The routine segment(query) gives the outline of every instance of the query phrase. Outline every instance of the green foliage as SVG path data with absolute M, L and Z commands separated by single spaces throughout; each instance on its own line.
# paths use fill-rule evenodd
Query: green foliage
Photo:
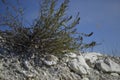
M 25 27 L 22 23 L 20 16 L 16 17 L 16 15 L 13 15 L 9 13 L 9 15 L 3 17 L 1 21 L 2 21 L 1 26 L 5 25 L 10 27 L 10 29 L 5 31 L 2 31 L 1 29 L 1 35 L 5 41 L 4 44 L 9 50 L 18 53 L 22 53 L 30 51 L 35 51 L 39 53 L 39 54 L 52 53 L 62 53 L 65 51 L 72 51 L 82 49 L 81 46 L 82 44 L 83 46 L 83 38 L 82 36 L 90 37 L 93 33 L 87 34 L 81 33 L 77 33 L 76 25 L 79 24 L 80 17 L 79 16 L 79 12 L 73 20 L 72 16 L 68 16 L 66 15 L 66 11 L 68 7 L 69 0 L 64 0 L 64 1 L 60 6 L 59 8 L 56 8 L 57 1 L 55 0 L 42 0 L 42 3 L 40 8 L 40 12 L 38 18 L 35 20 L 33 25 L 28 27 Z M 19 14 L 21 14 L 19 11 L 18 9 Z M 89 47 L 88 45 L 87 47 Z

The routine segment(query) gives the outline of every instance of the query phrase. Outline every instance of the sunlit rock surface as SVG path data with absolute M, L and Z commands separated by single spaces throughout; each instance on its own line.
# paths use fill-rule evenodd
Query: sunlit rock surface
M 98 60 L 96 64 L 96 67 L 100 70 L 104 71 L 105 72 L 110 72 L 113 73 L 111 72 L 119 73 L 120 75 L 120 65 L 111 60 L 112 59 L 107 58 L 103 60 Z
M 107 56 L 99 53 L 94 52 L 88 53 L 72 53 L 62 54 L 61 57 L 55 55 L 47 54 L 43 56 L 45 57 L 35 57 L 31 59 L 25 59 L 19 60 L 17 56 L 11 57 L 4 54 L 5 51 L 1 51 L 0 56 L 0 80 L 120 80 L 120 57 L 111 56 Z

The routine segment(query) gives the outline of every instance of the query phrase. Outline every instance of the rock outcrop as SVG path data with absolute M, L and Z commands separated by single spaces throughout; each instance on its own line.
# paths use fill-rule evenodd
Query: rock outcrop
M 60 57 L 58 57 L 54 55 L 44 55 L 44 57 L 39 57 L 39 60 L 38 58 L 36 63 L 36 58 L 28 60 L 26 59 L 20 60 L 16 57 L 9 57 L 9 58 L 0 53 L 0 80 L 120 80 L 120 57 L 106 56 L 102 54 L 98 53 L 93 52 L 89 53 L 69 53 L 65 54 Z
M 107 58 L 103 60 L 98 60 L 96 63 L 96 67 L 100 70 L 104 71 L 102 72 L 106 72 L 115 73 L 113 72 L 120 74 L 120 65 L 111 60 L 112 59 Z
M 89 70 L 90 68 L 87 64 L 83 56 L 81 55 L 82 56 L 77 56 L 76 59 L 73 59 L 69 60 L 68 64 L 69 68 L 75 72 L 76 73 L 82 75 L 86 75 L 90 73 Z

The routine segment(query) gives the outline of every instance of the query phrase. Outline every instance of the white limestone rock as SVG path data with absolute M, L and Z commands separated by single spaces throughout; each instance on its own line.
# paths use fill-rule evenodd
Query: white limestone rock
M 64 55 L 66 57 L 72 58 L 76 58 L 78 56 L 74 53 L 71 52 Z
M 84 78 L 81 80 L 90 80 L 88 78 Z
M 23 75 L 29 78 L 35 77 L 36 75 L 35 74 L 28 71 L 21 71 L 22 74 L 25 74 Z
M 84 58 L 85 59 L 87 64 L 91 67 L 94 68 L 96 61 L 100 58 L 98 57 L 102 57 L 102 54 L 94 52 L 90 52 L 92 53 L 86 53 L 82 54 Z
M 52 55 L 47 55 L 45 58 L 45 60 L 43 60 L 44 63 L 49 66 L 56 65 L 58 60 L 58 58 L 56 56 Z
M 85 59 L 86 60 L 90 60 L 91 63 L 95 63 L 95 62 L 99 57 L 104 56 L 102 54 L 94 52 L 90 52 L 92 53 L 87 53 L 83 54 L 83 56 Z
M 90 68 L 86 63 L 83 57 L 84 56 L 78 56 L 77 59 L 73 59 L 68 62 L 68 65 L 70 69 L 74 71 L 74 72 L 78 74 L 85 75 L 90 73 L 89 70 Z
M 5 42 L 5 39 L 4 41 L 2 36 L 0 36 L 0 42 Z
M 81 55 L 76 57 L 78 58 L 77 59 L 80 65 L 81 65 L 87 69 L 91 69 L 90 68 L 87 64 L 83 56 Z
M 67 53 L 63 55 L 62 62 L 68 63 L 66 62 L 68 62 L 72 59 L 74 59 L 78 56 L 77 55 L 76 53 L 69 52 L 71 53 Z
M 96 66 L 98 69 L 103 71 L 104 72 L 110 72 L 115 73 L 113 72 L 118 73 L 120 74 L 120 65 L 111 60 L 112 59 L 107 58 L 106 59 L 97 61 Z
M 30 65 L 29 61 L 24 61 L 24 68 L 28 69 L 26 70 L 31 70 L 32 68 L 31 63 Z
M 120 75 L 116 73 L 111 73 L 110 75 L 117 77 Z
M 73 70 L 75 73 L 80 74 L 87 74 L 87 70 L 81 65 L 80 64 L 77 59 L 75 59 L 71 60 L 68 64 L 68 65 L 72 71 Z

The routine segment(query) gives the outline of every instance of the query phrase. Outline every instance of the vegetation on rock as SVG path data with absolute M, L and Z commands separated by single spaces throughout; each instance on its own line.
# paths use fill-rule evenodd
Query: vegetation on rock
M 30 55 L 34 54 L 34 50 L 36 55 L 36 52 L 40 54 L 51 53 L 63 53 L 63 51 L 71 51 L 80 50 L 84 48 L 86 47 L 84 46 L 91 47 L 91 46 L 92 43 L 94 43 L 92 46 L 95 46 L 95 41 L 89 44 L 84 44 L 83 41 L 83 36 L 90 37 L 93 33 L 93 32 L 89 34 L 79 33 L 77 31 L 76 25 L 79 24 L 80 17 L 79 16 L 79 12 L 73 20 L 73 17 L 71 16 L 67 16 L 66 13 L 68 6 L 69 0 L 64 0 L 64 1 L 57 9 L 56 4 L 58 0 L 42 0 L 42 4 L 40 6 L 40 11 L 38 16 L 37 19 L 35 19 L 33 24 L 28 26 L 25 26 L 23 23 L 24 20 L 23 15 L 23 9 L 16 6 L 12 6 L 7 3 L 7 0 L 1 0 L 6 7 L 6 11 L 7 13 L 3 15 L 0 15 L 0 26 L 5 27 L 5 26 L 9 27 L 9 29 L 2 31 L 4 30 L 0 30 L 0 35 L 4 41 L 1 42 L 2 44 L 1 48 L 8 49 L 6 50 L 11 51 L 17 54 L 28 53 L 32 52 L 31 53 Z

